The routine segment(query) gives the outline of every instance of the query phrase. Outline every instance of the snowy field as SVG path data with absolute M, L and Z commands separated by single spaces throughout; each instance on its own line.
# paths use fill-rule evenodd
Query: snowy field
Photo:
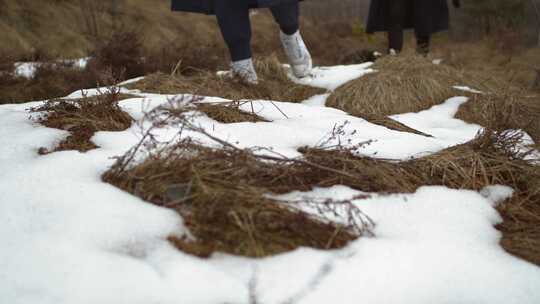
M 144 113 L 176 97 L 123 90 L 141 97 L 121 101 L 121 107 L 140 123 L 123 132 L 99 132 L 92 139 L 100 148 L 85 153 L 66 151 L 40 156 L 37 152 L 40 147 L 52 147 L 69 134 L 65 131 L 46 128 L 29 119 L 28 109 L 41 102 L 0 106 L 0 240 L 0 303 L 18 304 L 175 303 L 415 303 L 498 303 L 511 304 L 540 303 L 540 268 L 506 253 L 499 245 L 500 233 L 493 227 L 502 221 L 494 206 L 512 194 L 512 189 L 501 186 L 488 187 L 480 192 L 434 187 L 423 187 L 413 194 L 377 195 L 354 203 L 376 222 L 375 237 L 361 238 L 342 250 L 325 251 L 303 248 L 290 253 L 263 259 L 251 259 L 218 254 L 207 260 L 194 257 L 178 251 L 165 239 L 171 235 L 183 235 L 187 232 L 179 215 L 171 210 L 159 208 L 101 181 L 101 175 L 115 162 L 111 157 L 123 154 L 140 140 L 141 128 L 150 128 L 150 122 L 143 121 Z M 429 137 L 387 129 L 333 108 L 324 107 L 327 94 L 313 97 L 300 104 L 276 101 L 253 100 L 254 112 L 272 122 L 223 124 L 199 115 L 195 122 L 213 135 L 241 147 L 266 147 L 287 157 L 299 157 L 298 147 L 319 145 L 336 125 L 343 125 L 345 134 L 340 140 L 352 145 L 368 141 L 373 143 L 361 148 L 357 153 L 379 158 L 401 160 L 423 156 L 472 140 L 482 128 L 454 118 L 457 108 L 468 99 L 457 96 L 423 112 L 397 115 L 392 118 L 433 137 Z M 370 72 L 369 64 L 362 65 L 316 68 L 313 78 L 302 80 L 304 84 L 331 89 Z M 280 196 L 283 201 L 294 201 L 303 197 L 349 199 L 361 193 L 343 185 L 304 193 L 296 192 Z M 181 126 L 153 130 L 158 139 L 166 141 L 176 134 Z M 215 102 L 221 99 L 209 97 L 203 101 Z M 199 134 L 185 133 L 204 141 Z M 245 104 L 245 111 L 251 111 L 251 104 Z M 80 91 L 70 97 L 82 96 Z

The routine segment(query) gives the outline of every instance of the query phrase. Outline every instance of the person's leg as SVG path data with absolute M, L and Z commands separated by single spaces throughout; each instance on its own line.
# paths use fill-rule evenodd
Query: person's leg
M 252 61 L 251 42 L 251 26 L 249 16 L 249 5 L 248 1 L 242 0 L 214 0 L 214 7 L 218 22 L 221 32 L 230 52 L 232 64 L 231 65 L 233 75 L 240 77 L 243 81 L 254 84 L 258 82 L 258 78 Z
M 401 52 L 403 48 L 404 36 L 404 24 L 406 20 L 407 7 L 407 1 L 403 0 L 387 0 L 388 8 L 387 18 L 388 28 L 388 39 L 389 53 L 392 49 L 397 52 Z
M 296 33 L 299 29 L 299 5 L 298 1 L 291 1 L 283 4 L 271 7 L 270 9 L 275 20 L 279 25 L 282 32 L 287 35 L 292 35 Z
M 431 38 L 429 34 L 426 34 L 416 33 L 417 45 L 417 53 L 424 56 L 427 56 L 429 52 L 430 48 L 430 38 Z
M 251 38 L 251 28 L 248 5 L 247 1 L 237 0 L 215 0 L 214 7 L 220 29 L 224 39 L 230 51 L 232 62 L 248 59 L 252 57 L 250 44 Z
M 413 2 L 415 26 L 414 25 L 417 44 L 417 53 L 421 55 L 425 56 L 429 53 L 430 41 L 432 29 L 432 22 L 433 24 L 432 16 L 433 12 L 432 11 L 433 4 L 432 0 L 412 0 Z
M 298 0 L 290 0 L 278 5 L 270 7 L 270 9 L 274 17 L 280 28 L 280 39 L 294 75 L 300 78 L 308 76 L 311 72 L 312 68 L 312 61 L 311 56 L 300 34 L 299 27 L 299 4 Z

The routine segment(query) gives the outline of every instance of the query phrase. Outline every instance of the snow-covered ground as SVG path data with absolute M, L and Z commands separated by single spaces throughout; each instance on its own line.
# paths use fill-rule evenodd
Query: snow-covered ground
M 375 237 L 358 239 L 343 250 L 325 251 L 303 248 L 293 252 L 259 260 L 216 254 L 207 261 L 177 251 L 166 240 L 167 236 L 186 234 L 182 219 L 175 212 L 154 206 L 101 181 L 100 177 L 114 161 L 111 157 L 123 154 L 141 139 L 139 126 L 120 132 L 99 132 L 91 139 L 101 148 L 84 153 L 68 151 L 39 156 L 36 151 L 41 147 L 52 147 L 68 134 L 64 131 L 46 128 L 29 120 L 27 109 L 40 103 L 0 106 L 0 241 L 0 303 L 48 304 L 111 303 L 250 303 L 250 293 L 263 303 L 540 303 L 540 268 L 508 254 L 499 246 L 500 233 L 493 227 L 502 220 L 493 206 L 511 194 L 512 190 L 502 186 L 485 188 L 481 193 L 440 187 L 422 187 L 415 194 L 373 195 L 368 199 L 355 201 L 356 205 L 376 222 Z M 242 147 L 268 147 L 285 156 L 296 157 L 298 147 L 323 143 L 335 125 L 344 125 L 345 134 L 339 140 L 348 144 L 374 141 L 356 152 L 369 156 L 399 160 L 429 154 L 473 139 L 481 127 L 452 118 L 465 97 L 456 97 L 426 111 L 397 115 L 392 118 L 434 137 L 394 131 L 324 106 L 327 94 L 313 97 L 301 104 L 273 101 L 253 101 L 255 112 L 272 122 L 223 124 L 204 116 L 197 117 L 195 122 L 213 135 Z M 312 79 L 302 81 L 308 84 L 333 89 L 345 82 L 371 72 L 368 65 L 319 68 Z M 144 112 L 167 102 L 172 97 L 131 91 L 141 97 L 122 101 L 120 106 L 137 120 L 144 119 Z M 318 188 L 306 193 L 296 192 L 281 196 L 282 200 L 293 201 L 302 197 L 348 199 L 358 196 L 358 191 L 342 186 L 325 189 Z M 159 140 L 167 140 L 177 133 L 179 125 L 153 131 Z M 151 123 L 142 121 L 141 125 L 147 129 Z M 220 101 L 208 97 L 205 101 Z

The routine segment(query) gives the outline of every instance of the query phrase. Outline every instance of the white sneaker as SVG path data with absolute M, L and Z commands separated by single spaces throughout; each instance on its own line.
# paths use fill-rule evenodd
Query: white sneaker
M 301 78 L 305 77 L 309 75 L 312 69 L 312 59 L 310 54 L 301 36 L 299 31 L 298 31 L 292 35 L 287 35 L 280 31 L 280 38 L 285 52 L 287 56 L 292 69 L 293 73 L 296 77 Z
M 233 62 L 231 64 L 232 75 L 238 77 L 243 81 L 248 84 L 258 84 L 258 77 L 254 67 L 253 62 L 251 58 L 247 59 Z

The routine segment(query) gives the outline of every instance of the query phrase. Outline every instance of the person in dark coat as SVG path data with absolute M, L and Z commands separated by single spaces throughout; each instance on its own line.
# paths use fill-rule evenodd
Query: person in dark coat
M 281 31 L 280 36 L 283 47 L 291 65 L 293 73 L 299 78 L 307 76 L 310 72 L 312 67 L 311 56 L 308 51 L 299 32 L 299 0 L 172 0 L 172 10 L 216 15 L 223 37 L 230 51 L 232 74 L 249 83 L 257 83 L 258 78 L 253 65 L 250 41 L 251 41 L 251 26 L 249 16 L 249 9 L 256 8 L 269 8 Z
M 388 52 L 394 54 L 401 52 L 403 45 L 403 31 L 406 29 L 414 29 L 417 41 L 417 52 L 423 55 L 428 55 L 431 35 L 449 28 L 449 9 L 446 0 L 371 0 L 366 32 L 369 33 L 384 31 L 388 33 L 388 39 L 389 43 Z M 451 0 L 456 8 L 460 7 L 460 0 Z

